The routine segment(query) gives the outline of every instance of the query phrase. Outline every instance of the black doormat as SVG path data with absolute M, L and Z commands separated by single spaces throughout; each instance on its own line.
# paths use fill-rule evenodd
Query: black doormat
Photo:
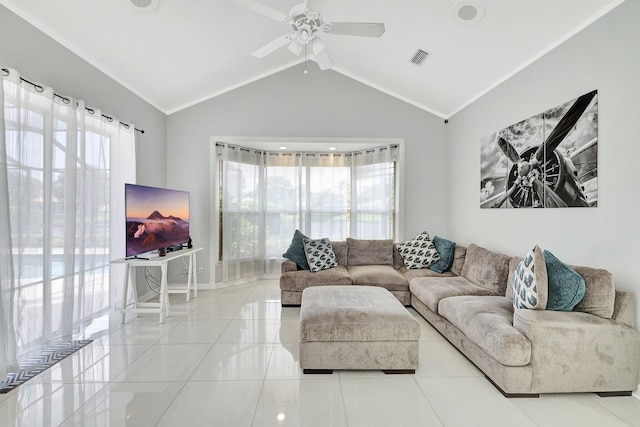
M 92 342 L 94 340 L 76 340 L 55 345 L 43 351 L 42 355 L 38 357 L 30 359 L 20 364 L 20 371 L 16 373 L 9 373 L 4 381 L 0 382 L 0 394 L 4 394 L 9 392 L 50 367 Z

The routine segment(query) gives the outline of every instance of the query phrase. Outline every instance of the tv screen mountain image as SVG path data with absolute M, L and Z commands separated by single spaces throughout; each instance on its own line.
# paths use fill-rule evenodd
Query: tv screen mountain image
M 126 253 L 128 257 L 155 250 L 183 244 L 189 240 L 189 192 L 136 185 L 126 183 L 125 188 L 126 212 Z

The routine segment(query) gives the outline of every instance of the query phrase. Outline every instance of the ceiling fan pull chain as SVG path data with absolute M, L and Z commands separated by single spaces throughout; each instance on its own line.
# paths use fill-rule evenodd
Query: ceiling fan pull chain
M 305 45 L 304 48 L 305 55 L 304 68 L 304 74 L 308 74 L 307 65 L 307 53 L 309 45 Z

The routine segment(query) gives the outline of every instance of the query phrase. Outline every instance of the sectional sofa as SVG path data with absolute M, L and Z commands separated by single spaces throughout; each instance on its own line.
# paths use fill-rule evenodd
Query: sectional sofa
M 426 269 L 406 269 L 398 252 L 394 250 L 390 261 L 387 254 L 381 260 L 378 241 L 352 241 L 354 252 L 350 258 L 348 242 L 334 242 L 333 247 L 338 263 L 337 267 L 315 273 L 299 269 L 295 263 L 288 261 L 283 262 L 280 284 L 283 306 L 299 305 L 303 289 L 314 286 L 347 285 L 381 286 L 393 293 L 404 305 L 413 307 L 452 344 L 484 373 L 487 378 L 507 397 L 534 396 L 544 393 L 593 392 L 602 396 L 629 395 L 637 388 L 640 359 L 640 334 L 635 328 L 635 302 L 633 293 L 615 289 L 612 275 L 605 270 L 587 267 L 574 266 L 575 271 L 585 279 L 585 296 L 572 311 L 514 309 L 512 287 L 514 273 L 522 258 L 497 253 L 473 244 L 466 247 L 457 244 L 452 267 L 442 274 Z M 367 256 L 367 248 L 371 249 L 372 256 Z

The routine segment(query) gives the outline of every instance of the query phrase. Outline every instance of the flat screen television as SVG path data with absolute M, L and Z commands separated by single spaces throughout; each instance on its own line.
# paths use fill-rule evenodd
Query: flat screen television
M 127 258 L 155 250 L 180 246 L 189 240 L 190 192 L 131 184 L 125 184 L 126 238 L 126 254 Z

